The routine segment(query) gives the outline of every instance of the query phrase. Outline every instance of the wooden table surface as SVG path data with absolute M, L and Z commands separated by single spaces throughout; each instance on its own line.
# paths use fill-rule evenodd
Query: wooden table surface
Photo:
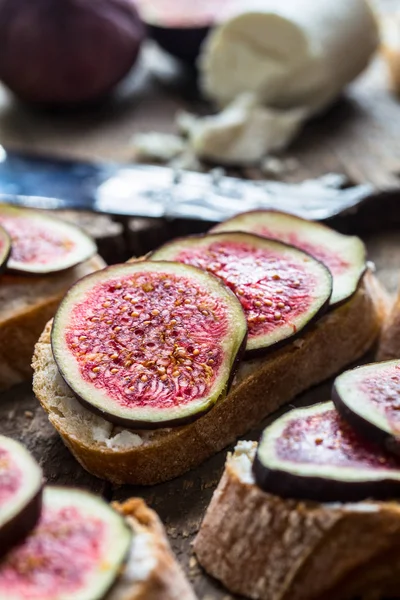
M 29 382 L 4 393 L 0 399 L 0 433 L 19 439 L 30 449 L 43 467 L 47 480 L 52 483 L 82 486 L 104 495 L 108 500 L 140 495 L 159 513 L 166 526 L 174 550 L 193 583 L 199 598 L 206 600 L 227 600 L 233 597 L 202 573 L 191 552 L 191 542 L 221 474 L 226 454 L 222 452 L 197 469 L 173 481 L 150 488 L 114 487 L 90 476 L 77 464 L 50 425 L 34 398 Z M 13 102 L 3 91 L 0 100 L 0 141 L 5 145 L 89 158 L 97 157 L 116 160 L 128 160 L 130 155 L 129 141 L 135 131 L 156 130 L 173 131 L 173 117 L 176 110 L 182 107 L 190 108 L 191 104 L 174 84 L 164 85 L 150 73 L 143 70 L 129 81 L 124 91 L 114 103 L 94 113 L 81 115 L 47 115 L 29 110 Z M 308 125 L 288 154 L 299 159 L 299 168 L 290 177 L 298 180 L 330 171 L 345 173 L 355 182 L 370 181 L 379 187 L 399 185 L 400 165 L 400 105 L 388 91 L 386 73 L 379 58 L 367 73 L 351 87 L 345 97 L 326 115 Z M 366 240 L 370 258 L 376 262 L 378 276 L 392 293 L 396 290 L 400 263 L 400 237 L 398 231 L 374 234 Z M 297 398 L 296 405 L 329 399 L 330 381 Z M 261 423 L 247 438 L 256 440 L 265 423 Z M 395 6 L 394 2 L 382 0 L 385 7 Z

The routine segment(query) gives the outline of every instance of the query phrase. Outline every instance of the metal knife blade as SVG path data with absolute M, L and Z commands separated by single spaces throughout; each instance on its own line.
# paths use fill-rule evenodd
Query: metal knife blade
M 216 222 L 226 219 L 240 212 L 264 208 L 270 208 L 286 211 L 309 219 L 324 220 L 356 210 L 357 206 L 374 193 L 373 187 L 369 184 L 358 185 L 342 189 L 343 176 L 333 174 L 298 184 L 291 184 L 274 181 L 252 181 L 225 176 L 220 168 L 207 174 L 173 170 L 167 167 L 137 164 L 123 165 L 108 163 L 91 163 L 10 151 L 0 147 L 0 200 L 24 206 L 54 209 L 80 209 L 116 215 L 167 218 L 192 219 Z

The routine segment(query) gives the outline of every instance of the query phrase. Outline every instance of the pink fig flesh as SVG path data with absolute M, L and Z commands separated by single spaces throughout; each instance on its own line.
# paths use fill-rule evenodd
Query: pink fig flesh
M 375 446 L 369 444 L 355 433 L 332 407 L 322 413 L 312 414 L 304 418 L 292 419 L 283 430 L 281 439 L 277 440 L 276 449 L 277 457 L 283 460 L 288 460 L 294 463 L 301 463 L 319 465 L 329 465 L 355 469 L 360 468 L 384 470 L 390 468 L 398 470 L 400 463 L 378 451 Z
M 0 205 L 0 224 L 7 232 L 11 240 L 11 254 L 7 264 L 8 268 L 13 271 L 31 274 L 45 274 L 60 271 L 71 267 L 89 258 L 96 252 L 96 247 L 93 241 L 83 232 L 78 228 L 70 224 L 37 211 L 29 210 L 6 205 Z
M 349 298 L 355 291 L 366 268 L 366 250 L 364 244 L 358 237 L 343 235 L 320 223 L 310 221 L 285 213 L 269 210 L 262 210 L 243 213 L 214 227 L 211 232 L 244 231 L 284 242 L 300 248 L 326 265 L 332 274 L 333 278 L 333 288 L 330 302 L 331 306 L 338 304 Z
M 394 360 L 385 362 L 366 365 L 350 370 L 337 377 L 334 383 L 332 397 L 338 410 L 351 426 L 371 440 L 376 442 L 391 451 L 400 454 L 400 360 Z
M 90 598 L 92 600 L 102 599 L 117 577 L 124 562 L 131 543 L 132 533 L 124 519 L 113 510 L 101 499 L 81 491 L 64 488 L 45 488 L 42 514 L 39 523 L 24 543 L 9 552 L 0 565 L 0 597 L 16 600 L 70 600 Z
M 11 240 L 9 236 L 4 228 L 0 226 L 0 272 L 5 268 L 10 255 L 11 249 Z
M 21 541 L 35 526 L 40 516 L 43 480 L 41 469 L 25 448 L 17 442 L 4 436 L 0 436 L 0 556 L 4 555 L 11 547 Z
M 258 352 L 279 344 L 296 335 L 325 309 L 330 299 L 332 280 L 329 271 L 321 264 L 308 255 L 292 247 L 245 233 L 227 233 L 179 239 L 169 243 L 154 252 L 151 258 L 155 260 L 172 260 L 193 265 L 216 275 L 233 291 L 239 300 L 246 315 L 249 333 L 247 344 L 247 352 Z
M 382 498 L 399 495 L 400 491 L 400 461 L 364 438 L 359 436 L 336 411 L 332 401 L 306 408 L 293 410 L 279 418 L 263 432 L 254 466 L 256 479 L 260 486 L 267 491 L 288 497 L 325 501 L 336 501 L 359 500 L 369 497 Z
M 193 418 L 208 409 L 226 392 L 233 368 L 246 336 L 246 321 L 239 303 L 232 293 L 215 278 L 191 267 L 176 264 L 143 262 L 112 267 L 83 279 L 73 287 L 63 302 L 55 318 L 52 336 L 53 353 L 61 373 L 76 395 L 90 408 L 101 411 L 108 420 L 130 426 L 163 426 L 177 423 Z

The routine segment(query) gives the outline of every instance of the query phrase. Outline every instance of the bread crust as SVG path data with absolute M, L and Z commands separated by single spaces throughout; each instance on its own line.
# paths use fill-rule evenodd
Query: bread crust
M 399 584 L 400 544 L 400 506 L 392 502 L 383 503 L 368 501 L 351 504 L 323 504 L 284 499 L 264 492 L 254 482 L 250 468 L 257 443 L 244 442 L 238 445 L 234 455 L 228 455 L 225 471 L 212 499 L 194 544 L 194 550 L 201 565 L 231 591 L 256 600 L 306 600 L 363 597 L 380 598 Z
M 391 310 L 386 320 L 384 321 L 378 347 L 377 356 L 377 361 L 396 359 L 400 358 L 400 291 L 399 291 Z
M 33 387 L 35 394 L 67 446 L 85 469 L 96 476 L 120 484 L 124 483 L 150 485 L 173 478 L 198 465 L 243 435 L 267 416 L 308 388 L 321 382 L 363 355 L 371 346 L 377 338 L 387 308 L 377 280 L 368 271 L 354 296 L 347 302 L 324 316 L 299 339 L 255 362 L 255 368 L 246 373 L 250 363 L 243 363 L 229 394 L 207 413 L 191 424 L 167 430 L 161 430 L 145 436 L 141 445 L 116 450 L 83 434 L 76 428 L 60 406 L 59 398 L 65 398 L 66 402 L 76 402 L 71 392 L 60 379 L 51 353 L 50 340 L 51 324 L 47 326 L 36 346 L 33 361 L 34 374 Z
M 106 265 L 98 255 L 89 260 L 65 272 L 46 276 L 28 276 L 6 275 L 1 277 L 0 292 L 0 392 L 14 385 L 32 377 L 31 361 L 32 353 L 36 342 L 48 320 L 53 317 L 61 300 L 71 285 L 80 278 Z
M 121 504 L 113 502 L 113 507 L 127 519 L 134 532 L 134 536 L 131 551 L 125 571 L 108 594 L 105 600 L 196 600 L 196 597 L 181 568 L 177 562 L 168 543 L 163 526 L 155 512 L 148 508 L 144 501 L 138 498 L 132 498 Z

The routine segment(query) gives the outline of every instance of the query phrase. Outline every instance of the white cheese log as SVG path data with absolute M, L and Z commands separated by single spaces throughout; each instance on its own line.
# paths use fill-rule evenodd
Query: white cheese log
M 360 74 L 367 65 L 378 44 L 378 27 L 372 11 L 366 0 L 239 0 L 230 10 L 229 16 L 225 15 L 223 22 L 212 31 L 204 43 L 199 61 L 202 91 L 221 106 L 227 105 L 243 92 L 253 92 L 262 103 L 272 107 L 289 108 L 302 106 L 314 112 L 322 109 L 339 95 L 343 87 Z

